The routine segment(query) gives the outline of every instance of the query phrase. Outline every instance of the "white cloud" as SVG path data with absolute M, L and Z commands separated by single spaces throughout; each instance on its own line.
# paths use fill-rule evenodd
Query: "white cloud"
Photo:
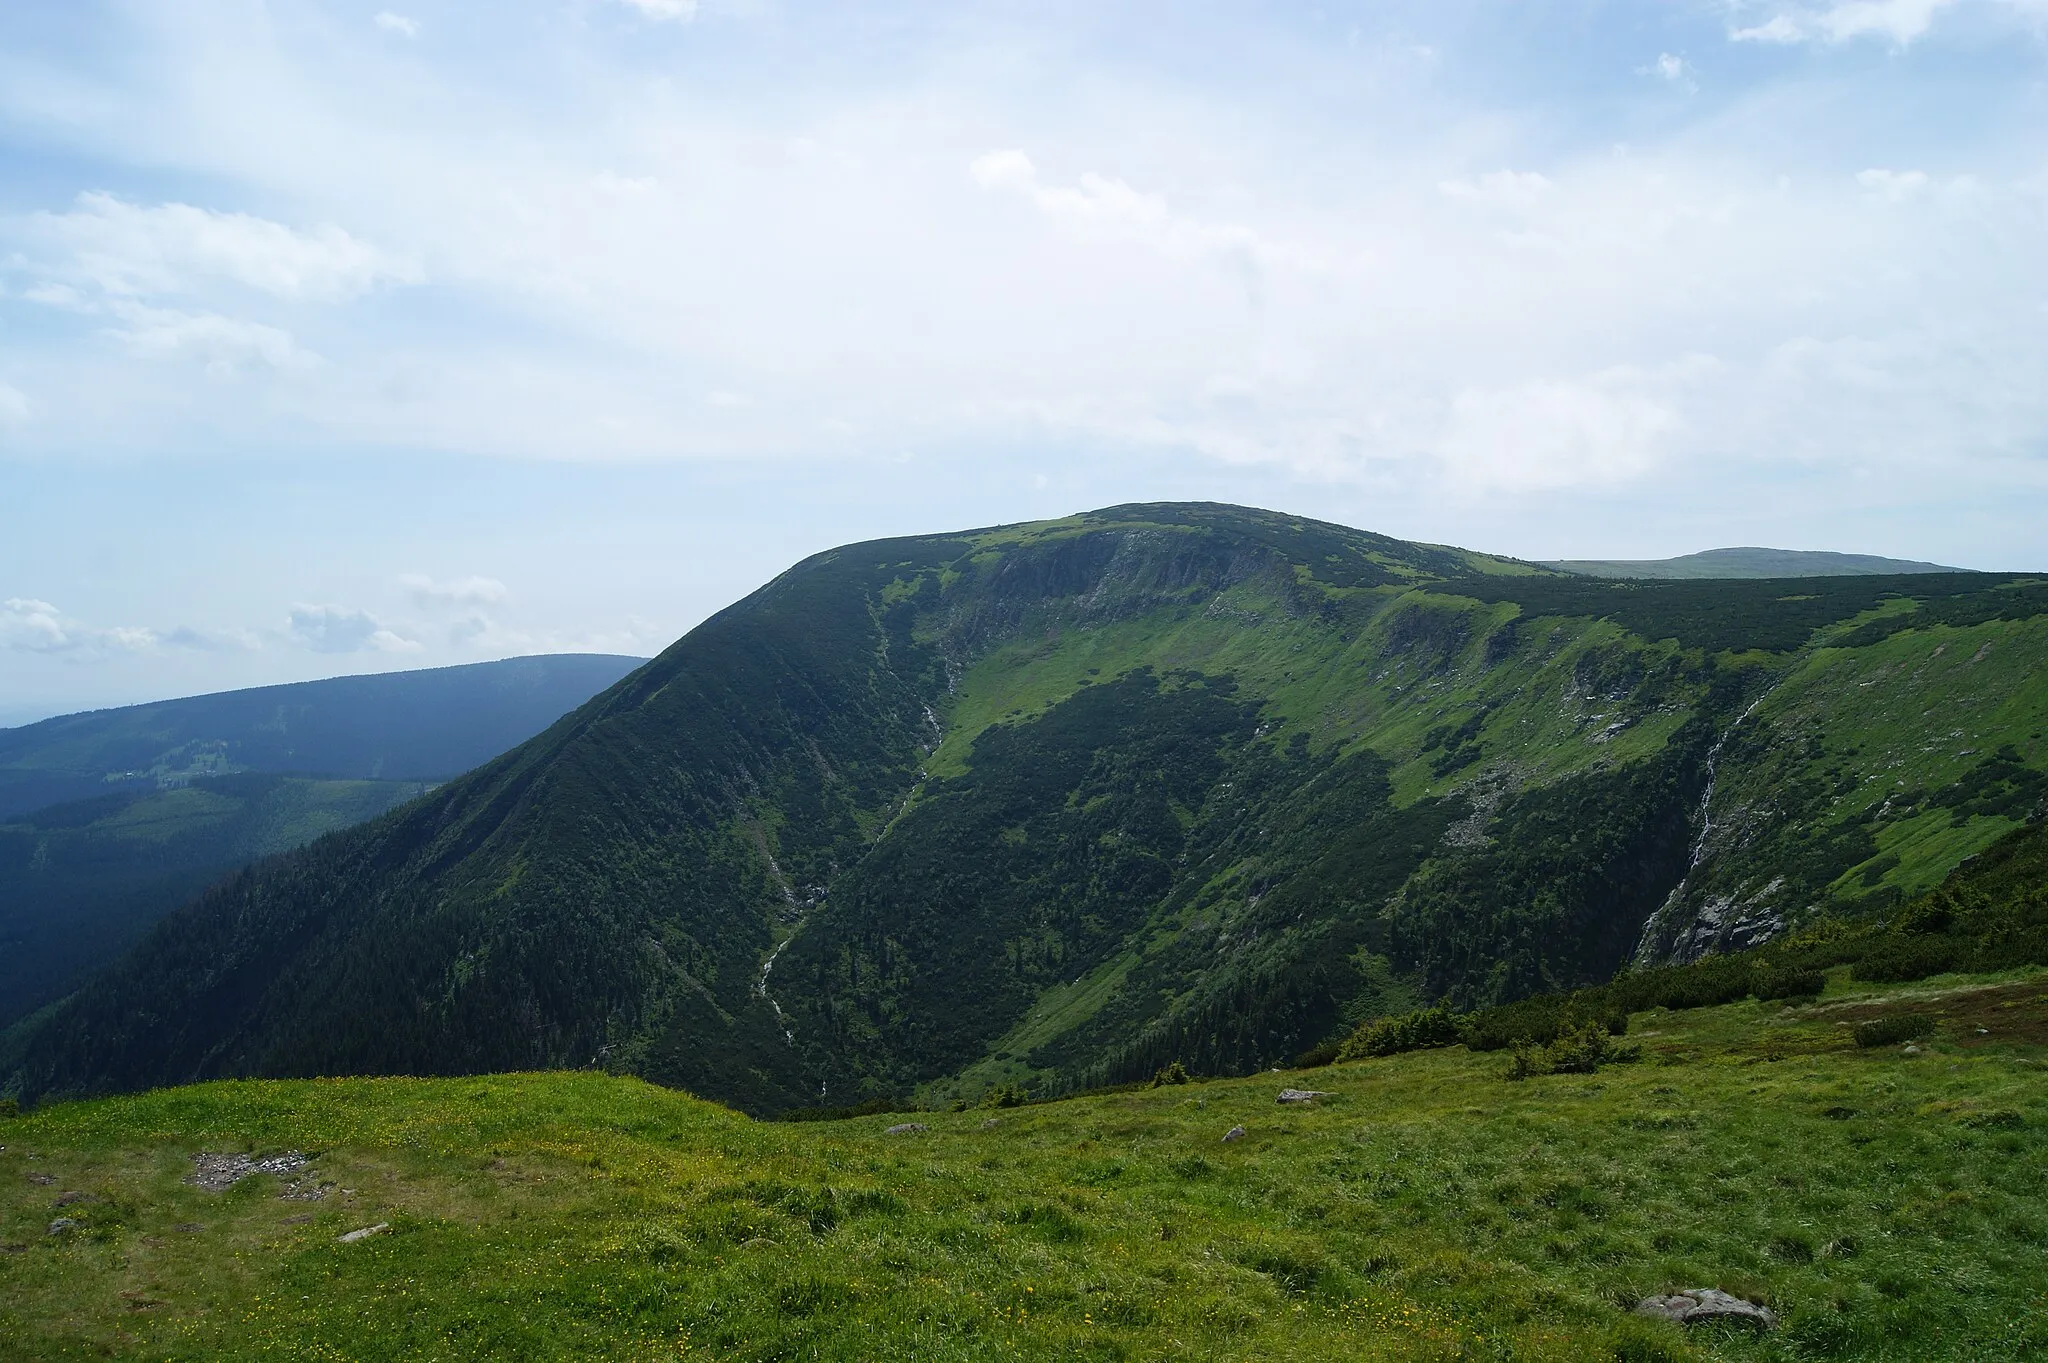
M 205 630 L 181 626 L 160 635 L 157 640 L 165 646 L 207 653 L 258 652 L 264 647 L 262 637 L 252 630 L 238 628 Z
M 659 21 L 670 21 L 687 22 L 694 18 L 698 8 L 697 0 L 620 0 L 621 3 L 637 11 L 647 18 Z
M 1655 395 L 1638 372 L 1621 368 L 1580 380 L 1532 382 L 1501 389 L 1466 389 L 1454 397 L 1438 451 L 1452 484 L 1466 491 L 1522 491 L 1625 484 L 1651 472 L 1662 458 L 1665 443 L 1681 423 L 1678 414 Z
M 1697 93 L 1696 71 L 1683 57 L 1669 53 L 1661 53 L 1654 62 L 1636 69 L 1637 74 L 1655 77 L 1674 87 L 1693 93 Z
M 424 608 L 493 606 L 502 604 L 510 593 L 504 583 L 492 577 L 474 576 L 439 582 L 426 574 L 403 574 L 398 581 L 410 593 L 417 604 Z
M 417 20 L 388 11 L 382 11 L 375 15 L 373 22 L 378 29 L 399 34 L 409 39 L 416 38 L 420 30 L 420 26 Z
M 257 365 L 280 370 L 303 370 L 318 363 L 317 357 L 299 348 L 289 332 L 269 325 L 206 313 L 190 313 L 125 304 L 110 309 L 120 322 L 109 333 L 141 357 L 156 359 L 193 359 L 203 364 L 210 373 L 227 374 Z
M 252 215 L 210 210 L 176 202 L 144 207 L 101 192 L 80 193 L 72 212 L 31 214 L 13 233 L 59 253 L 57 259 L 38 262 L 41 275 L 55 285 L 92 290 L 110 297 L 193 293 L 216 281 L 228 281 L 286 301 L 344 302 L 386 282 L 416 282 L 419 271 L 329 223 L 304 231 Z
M 64 615 L 55 605 L 38 599 L 17 597 L 0 600 L 0 649 L 29 653 L 95 656 L 110 650 L 137 651 L 154 647 L 159 637 L 147 628 L 130 626 L 96 627 Z
M 1858 184 L 1876 196 L 1892 202 L 1897 202 L 1916 195 L 1927 187 L 1930 178 L 1922 171 L 1895 172 L 1887 169 L 1873 168 L 1859 172 L 1855 177 Z
M 1034 205 L 1041 213 L 1082 234 L 1102 239 L 1134 242 L 1185 260 L 1227 254 L 1258 265 L 1310 269 L 1324 268 L 1326 263 L 1297 245 L 1270 240 L 1242 224 L 1212 222 L 1172 212 L 1163 196 L 1139 191 L 1121 179 L 1085 172 L 1073 186 L 1044 183 L 1032 159 L 1022 149 L 1002 149 L 981 154 L 969 162 L 969 177 L 983 191 L 1013 194 Z
M 39 600 L 26 598 L 10 598 L 0 601 L 0 643 L 13 650 L 53 652 L 73 646 L 72 634 L 66 629 L 56 606 Z
M 1810 41 L 1841 43 L 1864 37 L 1882 37 L 1902 48 L 1927 33 L 1938 13 L 1953 6 L 1958 0 L 1845 0 L 1841 3 L 1783 11 L 1762 24 L 1734 29 L 1730 36 L 1738 41 L 1790 44 Z
M 289 612 L 288 628 L 292 637 L 315 652 L 336 654 L 363 651 L 399 652 L 416 651 L 421 645 L 400 635 L 385 626 L 367 611 L 347 606 L 297 604 Z
M 261 389 L 112 370 L 104 346 L 24 336 L 0 367 L 34 396 L 34 422 L 5 438 L 26 448 L 438 451 L 564 459 L 973 456 L 1033 441 L 1091 471 L 1230 466 L 1359 487 L 1578 487 L 1660 479 L 1793 448 L 1864 450 L 1863 415 L 1879 406 L 1904 439 L 1878 465 L 1944 441 L 1956 459 L 2036 457 L 2048 425 L 2011 375 L 2048 364 L 2042 240 L 2048 196 L 2005 168 L 2038 164 L 2038 149 L 2007 121 L 1957 118 L 1915 133 L 1915 158 L 1983 167 L 1970 195 L 1909 169 L 1875 171 L 1863 117 L 1916 63 L 1846 62 L 1818 87 L 1804 63 L 1742 62 L 1716 73 L 1714 101 L 1639 100 L 1695 76 L 1681 23 L 1616 32 L 1644 74 L 1598 55 L 1571 92 L 1505 97 L 1399 53 L 1348 89 L 1342 117 L 1260 83 L 1258 51 L 1230 81 L 1134 78 L 1078 38 L 1072 69 L 968 15 L 945 44 L 860 29 L 894 65 L 887 80 L 851 77 L 845 28 L 734 23 L 728 80 L 657 77 L 617 24 L 560 30 L 572 62 L 491 50 L 413 84 L 370 44 L 366 67 L 254 38 L 223 20 L 211 40 L 165 20 L 137 42 L 165 81 L 114 105 L 92 164 L 163 164 L 180 206 L 89 195 L 59 213 L 0 222 L 8 297 L 105 317 L 131 351 L 292 377 Z M 1890 368 L 1883 402 L 1836 420 L 1770 357 L 1801 336 Z M 1819 38 L 1867 22 L 1840 4 L 1742 0 L 1745 25 L 1787 14 Z M 434 283 L 395 307 L 326 307 L 430 274 Z M 1682 385 L 1654 377 L 1695 349 L 1717 355 L 1721 370 Z M 192 208 L 223 184 L 264 218 Z M 760 78 L 800 55 L 815 82 Z M 459 612 L 417 610 L 424 640 Z
M 0 427 L 26 422 L 29 418 L 31 409 L 29 401 L 25 394 L 11 384 L 0 382 Z
M 1438 182 L 1438 190 L 1446 199 L 1493 209 L 1526 212 L 1544 203 L 1554 195 L 1557 187 L 1552 180 L 1538 172 L 1500 170 Z

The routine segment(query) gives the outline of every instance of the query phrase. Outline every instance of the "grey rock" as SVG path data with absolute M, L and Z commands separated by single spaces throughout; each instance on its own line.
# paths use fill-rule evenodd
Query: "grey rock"
M 389 1223 L 378 1223 L 371 1226 L 358 1229 L 343 1234 L 337 1237 L 339 1243 L 353 1243 L 389 1231 Z
M 924 1132 L 929 1129 L 925 1124 L 912 1122 L 895 1125 L 885 1129 L 884 1134 L 891 1135 L 904 1135 Z
M 241 1154 L 216 1154 L 201 1152 L 194 1157 L 195 1171 L 184 1180 L 209 1191 L 222 1191 L 244 1178 L 257 1174 L 288 1174 L 304 1167 L 310 1158 L 301 1152 L 288 1152 L 260 1159 Z
M 1246 1130 L 1241 1124 L 1233 1127 L 1220 1139 L 1226 1143 L 1243 1139 L 1247 1134 Z
M 1280 1091 L 1277 1101 L 1282 1104 L 1307 1104 L 1318 1098 L 1331 1096 L 1323 1091 L 1303 1090 L 1291 1088 L 1285 1088 Z
M 1765 1330 L 1775 1328 L 1778 1320 L 1768 1308 L 1710 1287 L 1645 1298 L 1635 1309 L 1636 1314 L 1691 1325 L 1722 1321 L 1736 1322 Z
M 56 1235 L 66 1233 L 76 1228 L 81 1223 L 72 1217 L 60 1217 L 49 1223 L 47 1234 Z

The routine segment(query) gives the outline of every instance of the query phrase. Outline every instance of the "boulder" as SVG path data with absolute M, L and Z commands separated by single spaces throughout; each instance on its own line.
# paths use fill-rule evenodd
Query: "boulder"
M 912 1122 L 895 1125 L 885 1129 L 884 1134 L 891 1135 L 904 1135 L 924 1132 L 929 1129 L 925 1124 Z
M 1277 1101 L 1281 1104 L 1308 1104 L 1318 1098 L 1330 1096 L 1323 1091 L 1303 1090 L 1291 1088 L 1283 1088 L 1279 1093 Z
M 47 1233 L 51 1235 L 63 1234 L 76 1228 L 80 1223 L 76 1219 L 68 1217 L 59 1217 L 49 1223 Z
M 1222 1136 L 1222 1141 L 1226 1143 L 1243 1139 L 1247 1134 L 1246 1130 L 1241 1124 L 1233 1127 Z
M 339 1243 L 353 1243 L 388 1231 L 390 1223 L 379 1223 L 374 1225 L 350 1231 L 337 1237 Z
M 1723 1321 L 1731 1321 L 1766 1330 L 1776 1327 L 1776 1317 L 1768 1308 L 1715 1289 L 1703 1288 L 1646 1298 L 1635 1307 L 1636 1314 L 1692 1325 Z

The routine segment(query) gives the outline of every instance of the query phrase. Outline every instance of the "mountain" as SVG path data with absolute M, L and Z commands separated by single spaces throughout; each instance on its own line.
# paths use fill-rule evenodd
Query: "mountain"
M 1574 574 L 1612 578 L 1645 579 L 1748 579 L 1953 573 L 1960 570 L 1939 565 L 1870 555 L 1748 547 L 1714 549 L 1662 560 L 1569 560 L 1548 562 L 1542 566 Z
M 64 717 L 0 733 L 0 833 L 0 1027 L 60 997 L 86 973 L 110 962 L 162 917 L 230 870 L 375 816 L 531 736 L 640 664 L 637 658 L 565 655 L 257 689 Z M 57 804 L 40 803 L 49 795 L 98 792 Z
M 235 876 L 168 921 L 130 958 L 9 1039 L 11 1087 L 27 1098 L 244 1074 L 459 1073 L 603 1064 L 761 1112 L 913 1093 L 935 1100 L 1014 1083 L 1045 1091 L 1145 1076 L 1172 1060 L 1200 1073 L 1248 1073 L 1427 1000 L 1468 1008 L 1601 981 L 1635 960 L 1686 960 L 1827 918 L 1876 916 L 2021 824 L 2048 797 L 2048 579 L 1985 574 L 1677 582 L 1599 580 L 1240 507 L 1126 506 L 1051 522 L 854 545 L 812 557 L 717 616 L 546 733 L 418 801 Z
M 303 845 L 316 837 L 363 821 L 431 788 L 424 783 L 304 778 L 258 773 L 196 778 L 186 786 L 158 791 L 122 790 L 91 799 L 48 807 L 0 824 L 0 1028 L 62 996 L 85 975 L 115 959 L 158 920 L 239 865 Z
M 0 819 L 53 804 L 129 789 L 168 789 L 200 776 L 247 771 L 281 772 L 388 781 L 438 781 L 460 773 L 530 737 L 645 661 L 610 655 L 563 654 L 264 687 L 69 715 L 0 731 Z

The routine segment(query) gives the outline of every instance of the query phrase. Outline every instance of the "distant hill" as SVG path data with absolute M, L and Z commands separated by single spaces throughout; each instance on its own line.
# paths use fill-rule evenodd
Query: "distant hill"
M 0 733 L 0 1028 L 64 995 L 80 976 L 111 961 L 166 914 L 233 869 L 373 817 L 529 738 L 640 664 L 639 659 L 598 655 L 561 655 L 253 689 L 56 718 Z
M 1962 570 L 1930 563 L 1893 559 L 1879 556 L 1756 547 L 1734 547 L 1708 550 L 1668 559 L 1603 561 L 1589 560 L 1551 561 L 1544 566 L 1575 574 L 1616 578 L 1655 579 L 1754 579 L 1950 573 Z
M 1207 1075 L 1261 1071 L 1348 1034 L 1361 1020 L 1439 1002 L 1464 1011 L 1605 981 L 1631 962 L 1689 961 L 1771 940 L 1821 918 L 1878 918 L 2048 806 L 2048 580 L 2013 574 L 1921 574 L 1754 581 L 1635 581 L 1576 576 L 1259 510 L 1182 504 L 1118 507 L 1059 520 L 849 545 L 798 563 L 539 737 L 387 814 L 217 883 L 121 962 L 5 1041 L 0 1086 L 29 1099 L 233 1075 L 442 1074 L 605 1065 L 757 1112 L 923 1097 L 940 1104 L 1013 1084 L 1042 1092 L 1144 1079 L 1173 1062 Z
M 641 664 L 641 659 L 613 655 L 563 654 L 255 688 L 62 716 L 0 732 L 0 820 L 50 805 L 118 791 L 174 788 L 201 776 L 250 771 L 392 781 L 438 781 L 460 774 L 531 736 Z

